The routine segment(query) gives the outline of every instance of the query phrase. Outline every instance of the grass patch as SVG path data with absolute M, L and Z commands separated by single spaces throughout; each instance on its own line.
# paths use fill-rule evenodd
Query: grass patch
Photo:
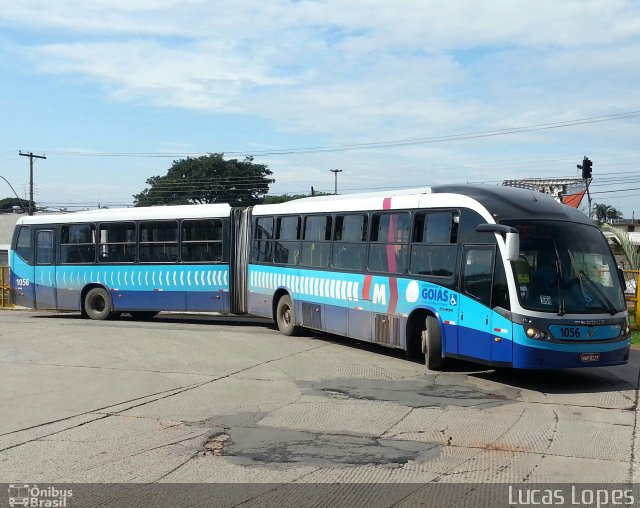
M 640 331 L 632 331 L 631 336 L 631 343 L 634 344 L 640 345 Z

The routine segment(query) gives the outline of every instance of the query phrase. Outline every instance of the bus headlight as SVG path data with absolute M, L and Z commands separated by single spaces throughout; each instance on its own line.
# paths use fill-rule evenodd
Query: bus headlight
M 525 332 L 527 336 L 527 337 L 535 339 L 547 339 L 549 334 L 545 331 L 537 330 L 539 329 L 532 327 L 528 327 Z

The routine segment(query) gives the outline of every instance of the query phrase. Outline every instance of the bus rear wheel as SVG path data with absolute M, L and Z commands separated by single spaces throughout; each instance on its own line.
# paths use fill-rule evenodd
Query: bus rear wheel
M 299 332 L 300 328 L 295 325 L 296 321 L 294 305 L 289 295 L 283 295 L 278 302 L 276 312 L 276 324 L 280 332 L 285 335 L 290 336 L 295 335 Z
M 110 296 L 107 290 L 103 288 L 97 287 L 92 289 L 85 295 L 84 306 L 84 310 L 89 318 L 96 320 L 104 320 L 110 317 L 112 313 L 112 308 Z
M 425 357 L 425 363 L 428 369 L 438 371 L 444 369 L 444 359 L 442 356 L 442 340 L 440 327 L 436 318 L 432 316 L 427 316 L 425 323 L 425 328 L 422 333 L 422 347 Z

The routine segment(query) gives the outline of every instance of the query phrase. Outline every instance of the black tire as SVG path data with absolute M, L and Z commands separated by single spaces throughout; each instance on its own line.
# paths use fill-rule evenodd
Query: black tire
M 159 312 L 157 311 L 132 311 L 128 313 L 135 319 L 138 320 L 147 320 L 152 318 L 156 316 Z
M 112 313 L 112 305 L 110 296 L 107 290 L 101 287 L 97 287 L 90 290 L 86 295 L 84 301 L 84 310 L 89 318 L 96 320 L 104 320 L 109 318 Z
M 299 331 L 300 327 L 295 325 L 296 319 L 294 306 L 289 295 L 283 295 L 278 302 L 276 312 L 276 325 L 281 333 L 288 336 L 296 335 Z
M 422 348 L 424 353 L 426 366 L 430 370 L 438 371 L 444 369 L 444 359 L 442 356 L 442 340 L 440 327 L 436 318 L 432 316 L 427 316 L 425 323 L 425 329 L 422 333 Z

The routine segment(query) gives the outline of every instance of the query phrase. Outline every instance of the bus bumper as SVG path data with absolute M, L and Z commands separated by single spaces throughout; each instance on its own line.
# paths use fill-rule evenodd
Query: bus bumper
M 592 347 L 585 347 L 583 351 L 572 348 L 572 351 L 534 347 L 516 343 L 513 344 L 513 368 L 524 369 L 555 369 L 622 365 L 628 363 L 630 348 L 629 341 L 622 341 L 623 347 L 602 351 L 594 351 Z

